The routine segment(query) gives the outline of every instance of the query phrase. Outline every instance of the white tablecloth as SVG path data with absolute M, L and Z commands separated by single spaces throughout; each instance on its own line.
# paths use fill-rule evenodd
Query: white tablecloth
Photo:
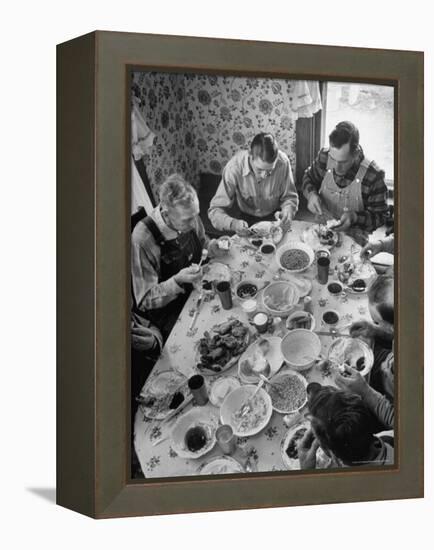
M 193 291 L 172 331 L 147 383 L 157 374 L 165 370 L 176 369 L 188 377 L 197 372 L 195 366 L 197 362 L 195 345 L 205 331 L 232 316 L 248 322 L 238 300 L 234 297 L 232 310 L 222 310 L 218 296 L 209 297 L 202 304 L 194 330 L 189 329 L 199 293 Z M 178 457 L 171 445 L 170 437 L 155 446 L 151 443 L 168 434 L 175 423 L 176 418 L 161 427 L 159 421 L 146 419 L 139 407 L 135 418 L 134 435 L 135 449 L 145 477 L 169 477 L 195 475 L 199 466 L 211 458 L 222 454 L 218 445 L 203 458 L 188 460 Z M 283 415 L 274 411 L 270 421 L 266 428 L 254 437 L 238 439 L 239 447 L 234 457 L 254 471 L 273 471 L 285 469 L 280 452 L 281 442 L 288 430 L 283 421 Z M 366 295 L 331 296 L 326 285 L 319 284 L 316 279 L 317 268 L 315 263 L 301 275 L 309 277 L 312 282 L 312 303 L 317 330 L 328 330 L 321 318 L 325 309 L 336 309 L 340 314 L 340 326 L 362 319 L 370 320 Z M 235 279 L 244 278 L 258 280 L 259 286 L 278 277 L 284 279 L 275 259 L 258 261 L 254 251 L 245 246 L 244 240 L 235 240 L 227 256 L 219 260 L 230 267 Z M 350 255 L 354 242 L 349 236 L 344 236 L 340 247 L 332 249 L 329 281 L 334 278 L 335 267 L 340 257 Z M 333 374 L 315 367 L 303 372 L 308 382 L 316 381 L 322 384 L 334 384 Z M 298 240 L 310 223 L 294 221 L 290 231 L 285 235 L 282 244 L 289 240 Z M 320 336 L 324 356 L 332 340 L 331 336 Z M 236 365 L 219 376 L 238 376 Z M 218 416 L 219 410 L 209 403 L 203 409 Z M 282 335 L 285 331 L 283 324 L 275 328 L 275 335 Z M 179 416 L 193 408 L 190 403 Z

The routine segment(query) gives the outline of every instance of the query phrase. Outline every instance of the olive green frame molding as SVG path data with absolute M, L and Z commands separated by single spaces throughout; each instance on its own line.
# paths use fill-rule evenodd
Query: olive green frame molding
M 97 518 L 406 498 L 423 497 L 423 54 L 419 52 L 381 50 L 107 32 L 97 31 L 57 46 L 57 127 L 58 289 L 57 422 L 57 504 Z M 129 480 L 129 244 L 130 240 L 129 129 L 129 75 L 132 68 L 148 69 L 352 81 L 395 85 L 395 166 L 397 259 L 395 263 L 397 312 L 396 337 L 398 409 L 397 467 L 359 471 L 351 469 L 331 472 L 282 472 L 229 476 L 133 481 Z

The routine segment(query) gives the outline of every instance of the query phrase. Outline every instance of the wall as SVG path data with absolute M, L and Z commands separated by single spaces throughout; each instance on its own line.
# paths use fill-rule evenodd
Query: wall
M 151 129 L 156 135 L 152 149 L 144 159 L 154 193 L 168 175 L 174 171 L 180 172 L 196 186 L 199 182 L 199 172 L 208 172 L 219 174 L 232 155 L 241 148 L 247 148 L 255 134 L 262 131 L 270 132 L 274 134 L 281 149 L 287 153 L 295 173 L 295 125 L 296 115 L 292 109 L 294 82 L 285 80 L 190 74 L 141 73 L 133 74 L 134 89 L 142 101 L 141 109 Z
M 187 130 L 190 124 L 185 96 L 184 75 L 180 74 L 138 72 L 133 74 L 133 91 L 141 100 L 140 107 L 150 128 L 155 134 L 154 143 L 148 154 L 144 156 L 144 161 L 155 199 L 158 203 L 158 188 L 169 175 L 176 172 L 183 174 L 188 181 L 194 182 L 197 172 L 197 161 L 194 156 Z

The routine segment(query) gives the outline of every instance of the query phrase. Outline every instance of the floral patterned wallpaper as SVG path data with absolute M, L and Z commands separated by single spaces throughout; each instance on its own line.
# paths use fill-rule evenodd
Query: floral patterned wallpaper
M 152 148 L 144 158 L 153 191 L 158 201 L 158 188 L 167 176 L 175 171 L 181 173 L 194 185 L 198 185 L 200 172 L 209 172 L 219 175 L 227 162 L 235 152 L 242 148 L 248 148 L 254 135 L 263 131 L 273 133 L 281 149 L 288 155 L 295 173 L 295 128 L 296 116 L 292 108 L 294 81 L 276 79 L 187 74 L 136 72 L 133 76 L 133 92 L 140 100 L 140 107 L 150 128 L 156 135 Z
M 150 129 L 154 132 L 155 136 L 152 148 L 143 158 L 156 202 L 159 200 L 158 189 L 165 179 L 171 174 L 175 172 L 183 174 L 187 181 L 195 182 L 197 178 L 197 160 L 194 156 L 194 152 L 189 145 L 186 129 L 191 124 L 187 118 L 187 107 L 185 95 L 184 75 L 152 72 L 136 72 L 133 76 L 133 93 L 140 101 L 140 108 Z
M 186 98 L 192 114 L 192 132 L 195 141 L 194 146 L 199 165 L 199 171 L 220 174 L 224 166 L 233 155 L 242 148 L 248 148 L 253 137 L 258 133 L 263 131 L 273 133 L 281 149 L 288 154 L 293 166 L 295 162 L 295 119 L 291 119 L 291 82 L 273 79 L 195 75 L 185 75 Z

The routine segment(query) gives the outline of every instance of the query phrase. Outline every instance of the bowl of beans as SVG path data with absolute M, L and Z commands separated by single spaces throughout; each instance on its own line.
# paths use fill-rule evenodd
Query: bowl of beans
M 308 269 L 313 263 L 315 255 L 311 247 L 304 243 L 296 241 L 291 241 L 280 247 L 277 252 L 277 260 L 280 267 L 289 272 L 296 273 L 302 272 Z
M 255 297 L 258 292 L 259 288 L 258 284 L 256 282 L 249 280 L 242 280 L 236 285 L 235 290 L 235 296 L 241 300 L 247 300 Z

